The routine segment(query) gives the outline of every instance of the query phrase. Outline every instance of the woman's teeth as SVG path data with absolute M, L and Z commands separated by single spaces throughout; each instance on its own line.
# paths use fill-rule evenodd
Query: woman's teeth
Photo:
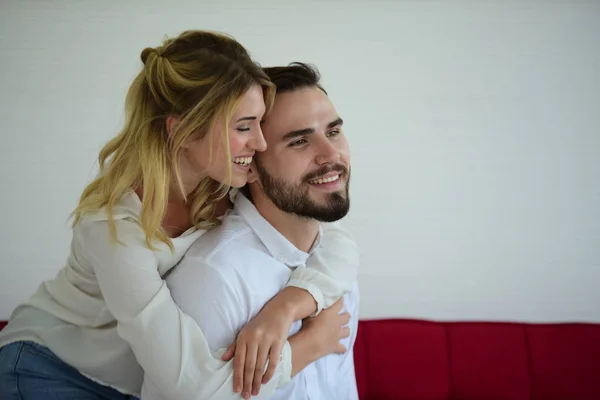
M 252 161 L 252 157 L 235 157 L 234 159 L 233 157 L 233 162 L 239 165 L 245 166 L 250 164 Z
M 333 182 L 339 179 L 340 175 L 336 175 L 327 178 L 321 179 L 317 179 L 309 181 L 310 184 L 321 184 Z

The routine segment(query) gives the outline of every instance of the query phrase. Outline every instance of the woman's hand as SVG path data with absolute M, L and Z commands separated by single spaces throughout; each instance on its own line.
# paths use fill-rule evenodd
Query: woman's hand
M 302 331 L 306 331 L 309 336 L 315 338 L 315 340 L 317 359 L 332 353 L 343 354 L 347 349 L 339 340 L 350 336 L 350 328 L 347 326 L 350 320 L 350 314 L 347 312 L 340 314 L 343 308 L 343 299 L 340 299 L 330 307 L 324 310 L 316 317 L 303 320 Z
M 242 392 L 243 399 L 250 399 L 250 393 L 254 396 L 258 395 L 261 385 L 269 381 L 275 372 L 283 346 L 288 336 L 290 328 L 293 322 L 292 318 L 285 316 L 283 312 L 265 309 L 240 331 L 235 342 L 231 344 L 223 356 L 223 360 L 227 361 L 234 355 L 234 391 L 238 393 Z M 268 358 L 269 364 L 265 373 L 265 366 Z
M 279 361 L 279 357 L 285 342 L 287 340 L 292 323 L 309 315 L 316 309 L 316 303 L 310 294 L 305 290 L 294 287 L 286 287 L 276 296 L 267 303 L 256 317 L 239 332 L 235 342 L 231 344 L 223 356 L 224 362 L 234 358 L 234 390 L 237 394 L 241 392 L 244 399 L 248 399 L 251 395 L 258 395 L 261 385 L 266 383 L 272 378 Z M 268 370 L 264 370 L 268 359 Z
M 342 354 L 346 351 L 346 347 L 340 343 L 341 339 L 349 336 L 350 332 L 348 325 L 350 318 L 349 313 L 339 314 L 343 307 L 343 300 L 340 299 L 330 307 L 322 311 L 317 317 L 313 318 L 305 319 L 301 330 L 289 339 L 289 341 L 292 351 L 292 371 L 291 376 L 293 377 L 303 370 L 306 366 L 322 357 L 332 353 Z

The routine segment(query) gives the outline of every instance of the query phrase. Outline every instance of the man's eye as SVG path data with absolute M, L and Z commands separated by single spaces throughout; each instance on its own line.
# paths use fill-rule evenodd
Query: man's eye
M 296 147 L 304 144 L 307 143 L 306 139 L 302 139 L 295 141 L 289 144 L 290 147 Z
M 336 136 L 340 134 L 340 131 L 338 130 L 332 130 L 334 131 L 330 131 L 328 134 L 328 136 Z

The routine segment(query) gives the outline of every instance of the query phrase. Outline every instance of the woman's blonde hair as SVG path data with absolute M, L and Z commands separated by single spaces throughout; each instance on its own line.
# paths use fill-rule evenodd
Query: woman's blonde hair
M 205 229 L 216 225 L 218 221 L 215 212 L 217 202 L 226 194 L 229 182 L 216 182 L 206 176 L 189 196 L 185 196 L 178 164 L 184 144 L 190 140 L 203 138 L 213 129 L 218 117 L 223 119 L 222 135 L 229 160 L 228 123 L 243 94 L 254 84 L 262 85 L 267 109 L 271 107 L 276 90 L 260 66 L 253 62 L 245 48 L 230 36 L 219 33 L 195 30 L 184 32 L 175 38 L 165 40 L 160 47 L 143 49 L 141 56 L 144 66 L 129 88 L 125 104 L 126 118 L 124 127 L 120 133 L 106 144 L 99 154 L 99 176 L 85 188 L 73 213 L 75 225 L 85 213 L 106 208 L 111 237 L 117 239 L 113 213 L 114 206 L 127 191 L 142 185 L 142 208 L 140 222 L 145 233 L 147 245 L 152 248 L 155 241 L 163 242 L 173 249 L 170 238 L 160 226 L 168 204 L 170 182 L 173 174 L 184 197 L 191 205 L 193 225 Z M 168 116 L 177 116 L 179 121 L 172 132 L 167 133 L 166 121 Z M 228 163 L 230 178 L 232 163 Z

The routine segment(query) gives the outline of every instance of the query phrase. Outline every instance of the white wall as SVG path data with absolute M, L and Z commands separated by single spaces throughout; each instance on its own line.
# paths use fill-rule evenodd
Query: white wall
M 167 6 L 165 1 L 2 1 L 0 15 L 0 116 L 2 136 L 0 166 L 1 252 L 0 319 L 8 317 L 12 309 L 33 292 L 41 280 L 52 277 L 65 261 L 70 239 L 67 218 L 85 184 L 95 171 L 97 150 L 121 127 L 124 92 L 140 65 L 140 50 L 185 29 L 200 28 L 226 31 L 237 37 L 264 66 L 299 60 L 315 63 L 323 72 L 324 82 L 345 121 L 353 152 L 353 210 L 346 223 L 363 248 L 361 318 L 394 317 L 541 321 L 600 320 L 600 2 L 549 1 L 425 2 L 292 2 L 287 6 L 278 1 L 179 1 Z

